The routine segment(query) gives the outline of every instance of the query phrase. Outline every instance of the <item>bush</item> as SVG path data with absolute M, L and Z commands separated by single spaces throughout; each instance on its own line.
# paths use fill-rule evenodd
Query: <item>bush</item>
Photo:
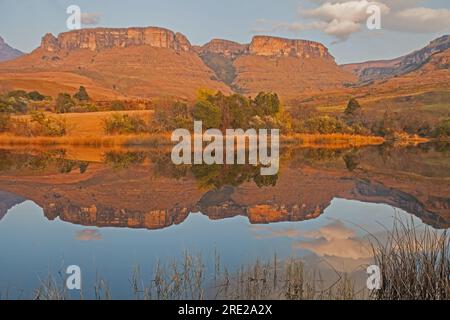
M 56 101 L 56 113 L 66 113 L 73 112 L 73 111 L 75 107 L 75 103 L 70 95 L 66 93 L 60 93 L 57 98 Z
M 78 105 L 74 108 L 74 112 L 82 113 L 97 112 L 99 111 L 98 106 L 92 103 L 87 103 L 85 104 Z
M 435 129 L 434 132 L 434 137 L 439 138 L 445 138 L 450 137 L 450 119 L 446 119 L 446 120 L 441 121 Z
M 138 116 L 131 116 L 127 114 L 121 115 L 123 114 L 113 114 L 110 118 L 106 119 L 104 123 L 105 132 L 108 134 L 133 134 L 146 132 L 148 129 L 145 121 Z
M 317 134 L 323 134 L 344 133 L 354 133 L 354 130 L 339 119 L 329 116 L 318 116 L 309 119 L 305 121 L 304 126 L 306 133 Z
M 349 100 L 347 107 L 345 111 L 345 114 L 349 116 L 354 115 L 357 111 L 361 109 L 361 107 L 358 101 L 354 98 L 353 98 Z
M 16 135 L 23 136 L 52 136 L 50 137 L 64 136 L 67 130 L 65 121 L 57 118 L 47 117 L 44 113 L 40 112 L 32 112 L 30 120 L 22 119 L 16 119 L 11 121 L 10 126 L 10 132 Z
M 158 106 L 158 108 L 155 112 L 152 123 L 152 129 L 155 131 L 171 131 L 180 128 L 188 128 L 192 127 L 192 117 L 190 114 L 188 107 L 186 103 L 178 102 L 173 102 L 168 105 L 164 106 Z
M 8 130 L 10 125 L 11 119 L 10 114 L 8 113 L 0 112 L 0 132 L 4 132 Z
M 117 100 L 118 101 L 114 101 L 111 103 L 110 110 L 115 111 L 122 111 L 126 110 L 126 106 L 124 102 Z
M 79 90 L 73 97 L 79 101 L 88 101 L 90 99 L 86 89 L 84 86 L 80 86 Z

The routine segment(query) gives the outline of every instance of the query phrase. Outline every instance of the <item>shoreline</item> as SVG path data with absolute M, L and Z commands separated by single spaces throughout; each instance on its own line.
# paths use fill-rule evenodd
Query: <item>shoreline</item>
M 71 136 L 53 137 L 39 136 L 33 137 L 6 135 L 0 135 L 0 146 L 57 146 L 63 146 L 106 147 L 123 146 L 121 147 L 132 146 L 168 146 L 176 144 L 171 141 L 171 133 L 159 133 L 161 134 L 131 135 L 121 135 L 81 136 L 69 135 Z M 382 137 L 341 134 L 292 134 L 290 135 L 282 135 L 280 138 L 282 144 L 299 144 L 303 145 L 334 146 L 346 145 L 350 147 L 360 146 L 377 145 L 383 144 L 386 140 Z

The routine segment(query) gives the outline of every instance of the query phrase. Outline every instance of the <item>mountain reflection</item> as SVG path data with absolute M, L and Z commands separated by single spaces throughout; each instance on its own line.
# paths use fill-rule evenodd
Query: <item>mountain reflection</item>
M 450 149 L 448 143 L 415 146 L 402 146 L 386 145 L 361 149 L 351 148 L 304 148 L 284 147 L 281 151 L 281 170 L 277 176 L 260 176 L 260 167 L 248 165 L 174 166 L 170 160 L 170 153 L 155 149 L 103 150 L 40 150 L 18 149 L 0 150 L 0 219 L 5 215 L 8 209 L 25 199 L 33 201 L 43 208 L 45 216 L 50 220 L 57 219 L 85 226 L 159 229 L 182 223 L 192 212 L 200 212 L 212 219 L 222 219 L 237 216 L 246 216 L 252 224 L 263 224 L 285 221 L 301 221 L 315 218 L 321 215 L 335 197 L 366 202 L 387 204 L 404 210 L 420 218 L 425 223 L 437 228 L 448 228 L 450 224 L 450 199 L 448 193 L 450 189 Z

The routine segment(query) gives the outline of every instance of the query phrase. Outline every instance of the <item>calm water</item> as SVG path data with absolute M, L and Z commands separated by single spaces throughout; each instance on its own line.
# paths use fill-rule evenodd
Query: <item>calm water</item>
M 281 170 L 277 177 L 261 177 L 258 168 L 249 166 L 218 166 L 174 167 L 170 161 L 170 153 L 151 149 L 106 150 L 73 148 L 65 149 L 0 149 L 0 292 L 10 298 L 28 297 L 49 274 L 56 275 L 70 265 L 81 266 L 85 296 L 91 296 L 95 279 L 100 277 L 107 281 L 114 298 L 131 298 L 129 280 L 135 267 L 139 266 L 145 279 L 149 279 L 157 260 L 164 262 L 181 257 L 184 251 L 202 255 L 208 270 L 213 268 L 215 254 L 219 253 L 223 264 L 231 270 L 259 259 L 270 259 L 276 253 L 281 260 L 293 256 L 304 258 L 313 269 L 331 265 L 339 271 L 350 271 L 371 261 L 367 237 L 369 231 L 381 238 L 393 223 L 394 219 L 413 220 L 415 224 L 442 230 L 450 228 L 450 147 L 446 144 L 427 144 L 416 146 L 396 146 L 388 145 L 358 149 L 350 148 L 309 148 L 287 147 L 282 150 Z

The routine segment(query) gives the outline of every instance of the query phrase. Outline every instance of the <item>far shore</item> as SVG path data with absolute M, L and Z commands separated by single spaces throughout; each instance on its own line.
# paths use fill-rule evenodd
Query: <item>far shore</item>
M 16 146 L 56 146 L 54 145 L 63 146 L 105 147 L 124 146 L 169 146 L 175 144 L 171 140 L 171 133 L 158 133 L 156 134 L 124 135 L 97 135 L 93 136 L 79 135 L 81 136 L 72 135 L 57 137 L 47 137 L 41 136 L 35 137 L 17 136 L 5 134 L 0 136 L 0 145 Z M 385 139 L 381 137 L 340 134 L 293 134 L 281 136 L 281 144 L 295 144 L 311 146 L 328 147 L 355 147 L 371 145 L 379 145 L 384 143 Z

